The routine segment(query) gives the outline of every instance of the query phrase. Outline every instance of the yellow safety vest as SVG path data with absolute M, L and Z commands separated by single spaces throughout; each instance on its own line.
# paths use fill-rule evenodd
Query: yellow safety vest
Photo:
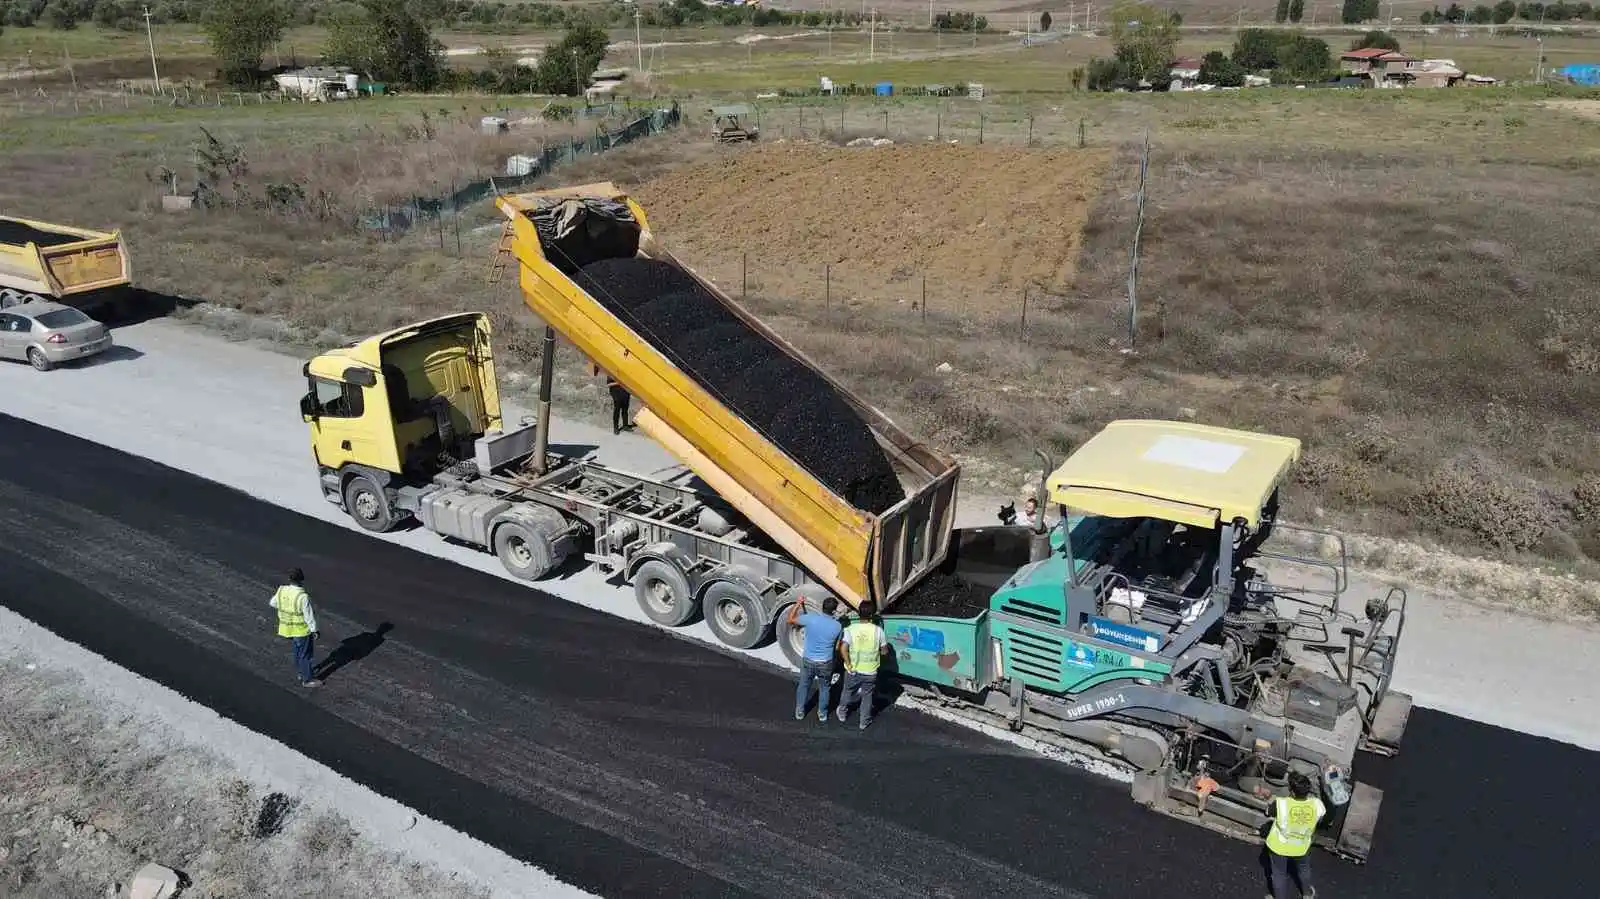
M 879 641 L 879 627 L 873 623 L 857 621 L 844 630 L 848 657 L 852 672 L 865 675 L 876 674 L 879 669 L 881 645 Z
M 279 588 L 274 595 L 274 604 L 278 613 L 278 636 L 288 638 L 308 636 L 310 632 L 305 618 L 304 611 L 307 592 L 300 586 L 286 585 Z
M 1317 823 L 1325 811 L 1321 800 L 1313 796 L 1304 800 L 1282 797 L 1276 799 L 1273 823 L 1266 839 L 1268 849 L 1279 856 L 1298 857 L 1306 855 L 1309 850 Z

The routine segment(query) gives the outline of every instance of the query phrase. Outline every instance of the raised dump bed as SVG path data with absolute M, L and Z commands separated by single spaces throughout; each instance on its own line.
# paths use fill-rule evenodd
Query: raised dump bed
M 130 279 L 128 261 L 118 231 L 104 232 L 0 215 L 0 307 L 26 302 L 35 298 L 57 301 L 88 310 L 125 301 Z
M 675 258 L 654 236 L 643 208 L 612 184 L 598 184 L 498 198 L 508 221 L 509 250 L 519 262 L 521 288 L 531 309 L 626 387 L 644 405 L 635 422 L 852 607 L 869 598 L 884 608 L 945 559 L 953 523 L 959 468 L 950 457 L 920 443 L 825 373 L 741 306 Z

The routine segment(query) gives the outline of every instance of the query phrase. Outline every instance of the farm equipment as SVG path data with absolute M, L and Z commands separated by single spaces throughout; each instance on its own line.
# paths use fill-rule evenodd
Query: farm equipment
M 883 618 L 902 681 L 951 708 L 1093 755 L 1131 775 L 1133 797 L 1145 806 L 1239 838 L 1255 837 L 1292 771 L 1310 776 L 1331 811 L 1316 841 L 1347 859 L 1366 860 L 1383 792 L 1352 777 L 1356 751 L 1395 754 L 1412 707 L 1410 696 L 1388 689 L 1406 614 L 1406 593 L 1397 588 L 1351 612 L 1343 600 L 1345 566 L 1270 549 L 1273 533 L 1295 530 L 1277 519 L 1280 483 L 1300 453 L 1297 440 L 1175 422 L 1117 421 L 1090 440 L 1040 484 L 1038 499 L 1057 504 L 1063 517 L 1052 529 L 992 528 L 966 535 L 951 553 L 956 561 L 1000 571 L 1020 565 L 993 590 L 985 608 L 918 611 L 913 599 Z M 1282 573 L 1282 583 L 1267 579 L 1268 566 Z
M 713 118 L 711 133 L 713 140 L 718 143 L 734 143 L 754 141 L 759 137 L 759 126 L 742 124 L 759 118 L 753 107 L 743 104 L 735 105 L 714 107 L 709 110 Z
M 131 300 L 129 265 L 119 231 L 104 232 L 0 215 L 0 309 L 28 302 L 51 301 L 74 307 L 92 315 L 122 312 Z

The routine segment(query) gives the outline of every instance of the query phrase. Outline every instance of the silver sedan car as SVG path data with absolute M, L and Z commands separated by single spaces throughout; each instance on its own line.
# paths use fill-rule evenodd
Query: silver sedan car
M 104 352 L 113 345 L 109 329 L 75 308 L 52 302 L 30 302 L 0 310 L 0 358 L 25 361 L 40 371 L 48 371 L 60 363 L 82 359 Z

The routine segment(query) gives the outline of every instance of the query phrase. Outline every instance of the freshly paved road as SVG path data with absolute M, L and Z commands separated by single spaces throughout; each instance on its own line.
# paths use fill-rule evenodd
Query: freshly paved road
M 1262 893 L 1254 849 L 1139 810 L 1121 787 L 912 712 L 887 711 L 869 733 L 790 721 L 788 678 L 765 667 L 505 581 L 257 501 L 241 493 L 20 420 L 0 415 L 0 602 L 62 635 L 384 793 L 589 890 L 616 896 L 894 896 L 1259 897 Z M 1592 896 L 1595 888 L 1580 878 L 1595 841 L 1584 810 L 1600 805 L 1600 754 L 1419 709 L 1400 758 L 1369 767 L 1388 791 L 1373 860 L 1364 868 L 1318 858 L 1323 895 L 1345 897 Z M 287 648 L 274 635 L 266 600 L 284 568 L 304 567 L 324 631 L 319 656 L 386 621 L 393 629 L 313 694 L 294 686 Z

